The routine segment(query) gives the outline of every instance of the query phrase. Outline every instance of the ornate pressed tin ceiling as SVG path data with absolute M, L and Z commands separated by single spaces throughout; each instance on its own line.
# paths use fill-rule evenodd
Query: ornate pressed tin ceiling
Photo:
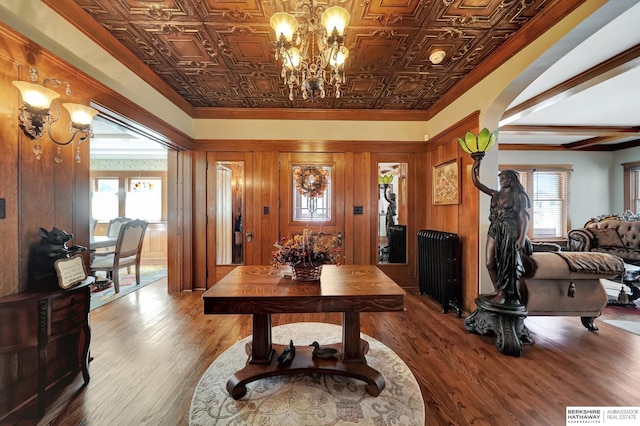
M 306 101 L 298 94 L 291 102 L 280 75 L 281 66 L 275 59 L 275 37 L 268 20 L 274 12 L 294 9 L 294 1 L 258 0 L 158 0 L 150 1 L 128 0 L 73 0 L 159 76 L 193 107 L 250 108 L 372 109 L 379 110 L 426 110 L 486 59 L 525 24 L 556 0 L 349 0 L 339 3 L 351 13 L 351 22 L 347 28 L 345 45 L 351 53 L 346 64 L 347 81 L 342 96 L 336 100 L 330 87 L 326 98 Z M 428 59 L 434 50 L 443 50 L 447 55 L 439 65 L 433 65 Z M 333 5 L 338 1 L 332 0 L 326 4 Z

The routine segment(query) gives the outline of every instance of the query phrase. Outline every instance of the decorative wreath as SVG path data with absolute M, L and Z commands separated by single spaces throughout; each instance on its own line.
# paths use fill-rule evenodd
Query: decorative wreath
M 310 167 L 298 168 L 300 167 L 294 169 L 294 177 L 297 190 L 300 194 L 305 195 L 309 198 L 321 197 L 328 186 L 327 171 L 317 167 Z

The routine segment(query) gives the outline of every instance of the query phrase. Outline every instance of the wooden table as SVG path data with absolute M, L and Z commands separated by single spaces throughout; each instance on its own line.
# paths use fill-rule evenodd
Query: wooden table
M 90 248 L 93 250 L 99 248 L 105 248 L 115 246 L 117 242 L 117 237 L 99 236 L 92 236 L 90 240 Z
M 286 374 L 315 373 L 334 374 L 356 378 L 367 383 L 365 389 L 371 396 L 378 396 L 386 385 L 381 373 L 367 365 L 365 355 L 368 350 L 368 343 L 360 338 L 360 312 L 403 311 L 405 291 L 374 265 L 324 265 L 320 282 L 306 282 L 294 281 L 284 275 L 290 273 L 288 267 L 271 273 L 271 266 L 239 266 L 203 294 L 204 314 L 253 314 L 253 331 L 252 340 L 246 347 L 249 358 L 245 367 L 235 373 L 227 382 L 227 390 L 237 400 L 246 394 L 246 384 L 262 378 Z M 292 362 L 286 366 L 279 365 L 277 357 L 287 345 L 273 345 L 271 337 L 271 315 L 282 313 L 312 313 L 317 312 L 343 312 L 342 344 L 332 345 L 339 350 L 337 358 L 321 359 L 312 356 L 312 348 L 307 346 L 311 341 L 296 347 L 296 353 Z

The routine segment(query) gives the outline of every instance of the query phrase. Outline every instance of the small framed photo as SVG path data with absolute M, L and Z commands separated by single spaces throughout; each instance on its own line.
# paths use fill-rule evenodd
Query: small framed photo
M 433 205 L 441 205 L 460 204 L 460 184 L 459 163 L 459 159 L 456 159 L 437 165 L 433 167 Z

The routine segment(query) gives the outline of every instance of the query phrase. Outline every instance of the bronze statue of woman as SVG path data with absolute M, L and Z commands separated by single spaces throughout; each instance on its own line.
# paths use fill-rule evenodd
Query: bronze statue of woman
M 386 230 L 387 242 L 390 238 L 390 227 L 395 225 L 395 219 L 397 206 L 396 201 L 396 194 L 390 191 L 387 196 L 387 187 L 385 187 L 384 192 L 384 196 L 387 202 L 389 203 L 387 208 L 386 217 Z
M 524 273 L 523 254 L 530 255 L 532 247 L 527 235 L 527 231 L 530 217 L 528 211 L 530 207 L 530 200 L 519 180 L 517 172 L 510 170 L 504 170 L 499 173 L 499 189 L 491 189 L 479 181 L 479 171 L 481 158 L 475 158 L 472 170 L 472 181 L 479 190 L 491 196 L 488 234 L 486 248 L 486 265 L 496 292 L 493 303 L 503 303 L 507 301 L 514 303 L 520 303 L 520 295 L 518 289 L 518 282 Z

